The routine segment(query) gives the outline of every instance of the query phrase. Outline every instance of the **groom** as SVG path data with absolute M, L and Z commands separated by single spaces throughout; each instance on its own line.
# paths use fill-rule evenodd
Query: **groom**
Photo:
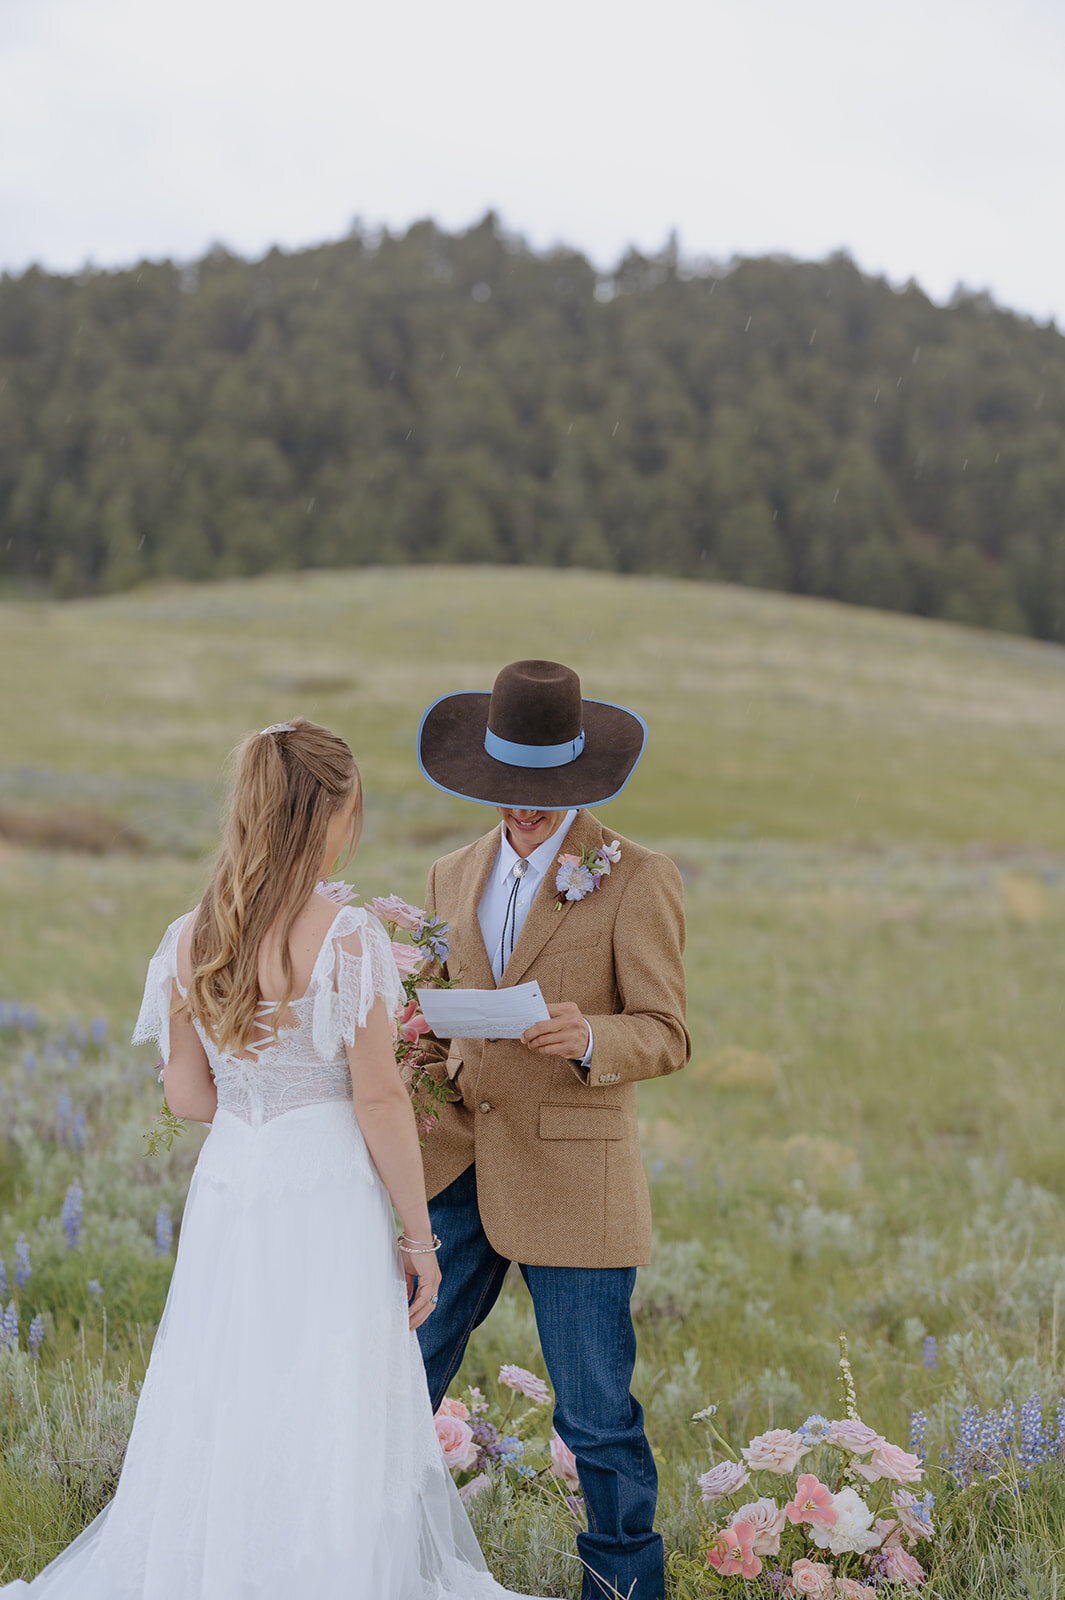
M 560 663 L 522 660 L 501 669 L 491 693 L 447 694 L 428 708 L 419 730 L 419 764 L 429 781 L 448 792 L 496 807 L 502 825 L 432 866 L 425 907 L 451 924 L 448 975 L 463 987 L 488 988 L 537 980 L 551 1016 L 516 1039 L 437 1040 L 431 1074 L 454 1091 L 425 1139 L 424 1162 L 443 1279 L 436 1311 L 418 1330 L 434 1411 L 458 1370 L 470 1335 L 490 1312 L 511 1262 L 517 1263 L 532 1296 L 542 1351 L 556 1396 L 554 1426 L 576 1457 L 589 1529 L 578 1534 L 585 1600 L 617 1594 L 637 1600 L 663 1600 L 663 1546 L 653 1527 L 658 1479 L 639 1405 L 629 1391 L 636 1353 L 630 1306 L 636 1267 L 649 1261 L 652 1221 L 638 1143 L 635 1084 L 682 1068 L 691 1053 L 685 1024 L 684 921 L 680 876 L 670 859 L 607 832 L 587 808 L 619 794 L 643 753 L 647 730 L 640 717 L 614 704 L 582 700 L 578 675 Z M 561 868 L 568 895 L 556 886 L 559 854 L 573 858 Z

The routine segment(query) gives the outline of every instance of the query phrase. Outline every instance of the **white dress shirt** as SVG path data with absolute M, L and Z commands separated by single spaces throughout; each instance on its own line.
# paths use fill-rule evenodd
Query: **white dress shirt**
M 515 865 L 522 859 L 514 849 L 507 834 L 505 825 L 501 822 L 499 851 L 479 903 L 478 918 L 496 982 L 500 981 L 505 963 L 502 950 L 504 923 L 513 889 Z M 528 856 L 526 873 L 519 883 L 513 906 L 513 935 L 509 916 L 506 934 L 506 955 L 508 959 L 519 936 L 530 907 L 545 875 L 553 866 L 577 814 L 575 809 L 567 811 L 561 826 Z M 589 1046 L 579 1065 L 586 1066 L 590 1063 L 593 1045 L 591 1027 L 589 1023 Z

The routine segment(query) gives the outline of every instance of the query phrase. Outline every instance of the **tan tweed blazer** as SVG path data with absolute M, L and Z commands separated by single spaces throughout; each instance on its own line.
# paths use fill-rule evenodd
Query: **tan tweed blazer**
M 651 1218 L 637 1131 L 636 1082 L 676 1071 L 690 1058 L 690 1040 L 685 1026 L 684 919 L 681 879 L 672 860 L 622 838 L 620 860 L 596 891 L 556 911 L 555 870 L 546 872 L 501 980 L 502 987 L 536 978 L 546 1001 L 575 1001 L 593 1027 L 594 1051 L 588 1072 L 562 1057 L 539 1055 L 516 1040 L 427 1041 L 437 1054 L 430 1069 L 439 1082 L 449 1076 L 455 1094 L 425 1137 L 424 1156 L 428 1194 L 432 1198 L 475 1161 L 480 1212 L 487 1236 L 496 1250 L 517 1263 L 577 1267 L 621 1267 L 645 1264 L 650 1258 Z M 475 843 L 435 862 L 429 874 L 425 905 L 452 925 L 448 976 L 469 987 L 495 987 L 476 912 L 499 845 L 498 827 Z M 596 847 L 614 838 L 588 811 L 579 812 L 562 848 L 569 853 Z

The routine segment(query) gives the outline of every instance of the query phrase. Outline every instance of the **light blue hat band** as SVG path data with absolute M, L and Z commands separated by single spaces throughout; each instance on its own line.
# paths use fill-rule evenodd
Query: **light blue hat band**
M 576 738 L 558 744 L 545 746 L 521 744 L 504 739 L 494 734 L 490 729 L 485 729 L 484 748 L 491 757 L 507 765 L 525 768 L 556 768 L 570 763 L 579 757 L 585 746 L 585 734 L 583 728 Z

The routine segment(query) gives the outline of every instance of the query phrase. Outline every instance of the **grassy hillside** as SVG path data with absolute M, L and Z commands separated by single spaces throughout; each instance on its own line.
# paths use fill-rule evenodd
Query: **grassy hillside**
M 618 830 L 671 850 L 686 876 L 694 1063 L 684 1074 L 641 1091 L 645 1149 L 660 1237 L 655 1265 L 641 1277 L 639 1382 L 681 1543 L 684 1476 L 703 1467 L 687 1416 L 714 1400 L 727 1427 L 754 1430 L 834 1408 L 835 1335 L 848 1328 L 868 1417 L 905 1445 L 910 1411 L 922 1407 L 949 1441 L 963 1406 L 1062 1393 L 1059 1315 L 1065 1295 L 1065 1188 L 1061 973 L 1065 912 L 1065 650 L 815 602 L 685 583 L 520 571 L 449 570 L 277 577 L 210 588 L 166 588 L 103 601 L 2 608 L 0 670 L 8 687 L 0 809 L 88 804 L 140 830 L 142 853 L 96 857 L 5 845 L 0 856 L 0 995 L 34 1003 L 54 1021 L 103 1013 L 121 1034 L 135 1009 L 146 960 L 166 923 L 197 895 L 226 751 L 248 730 L 302 711 L 343 731 L 361 762 L 370 811 L 353 878 L 365 895 L 393 889 L 417 899 L 431 858 L 484 828 L 492 814 L 433 792 L 418 775 L 412 741 L 422 707 L 444 689 L 488 687 L 498 664 L 523 655 L 558 655 L 578 666 L 588 695 L 633 705 L 651 724 L 649 752 L 626 793 L 603 814 Z M 137 1150 L 154 1090 L 121 1102 L 117 1145 L 106 1096 L 91 1101 L 85 1213 L 130 1215 L 146 1238 L 159 1194 L 178 1207 L 195 1140 L 148 1174 Z M 0 1181 L 0 1253 L 10 1262 L 13 1235 L 54 1211 L 80 1158 L 64 1147 L 56 1170 L 12 1155 Z M 518 1288 L 482 1330 L 470 1358 L 473 1380 L 502 1360 L 538 1361 L 529 1303 Z M 138 1327 L 150 1331 L 166 1284 L 156 1275 L 125 1295 L 116 1348 L 138 1368 Z M 54 1313 L 53 1350 L 74 1350 L 80 1303 Z M 927 1336 L 939 1341 L 934 1365 L 921 1362 Z M 941 1595 L 976 1592 L 943 1576 Z M 120 1295 L 121 1265 L 101 1242 Z M 69 1267 L 59 1240 L 55 1282 Z

